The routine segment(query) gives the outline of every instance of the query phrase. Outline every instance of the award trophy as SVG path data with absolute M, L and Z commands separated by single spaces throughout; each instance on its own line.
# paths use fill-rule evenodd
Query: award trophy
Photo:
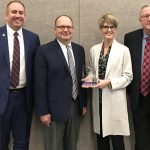
M 82 78 L 83 80 L 82 87 L 86 88 L 87 86 L 87 88 L 90 87 L 94 86 L 94 85 L 98 84 L 99 81 L 98 80 L 96 77 L 96 72 L 94 68 L 90 67 L 83 66 L 82 71 Z

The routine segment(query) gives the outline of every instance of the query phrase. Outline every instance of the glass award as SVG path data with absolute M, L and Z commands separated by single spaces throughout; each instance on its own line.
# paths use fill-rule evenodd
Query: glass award
M 94 68 L 87 66 L 88 67 L 84 66 L 83 65 L 82 72 L 82 80 L 83 78 L 82 82 L 83 80 L 82 87 L 91 87 L 97 84 L 98 84 L 99 81 L 98 80 L 96 77 L 96 72 Z

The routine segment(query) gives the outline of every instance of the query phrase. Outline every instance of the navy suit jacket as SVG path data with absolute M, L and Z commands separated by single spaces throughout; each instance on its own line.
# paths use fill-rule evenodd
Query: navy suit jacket
M 0 115 L 3 115 L 4 111 L 5 112 L 7 105 L 9 92 L 10 84 L 10 68 L 9 55 L 8 42 L 7 35 L 7 31 L 6 26 L 2 26 L 4 27 L 0 27 Z M 27 89 L 27 105 L 28 111 L 31 111 L 32 106 L 33 102 L 33 66 L 34 62 L 35 52 L 40 43 L 38 35 L 35 34 L 27 30 L 23 29 L 23 33 L 25 52 L 25 59 L 26 73 L 26 77 L 27 83 L 26 81 Z
M 137 30 L 126 34 L 124 40 L 124 44 L 129 48 L 131 56 L 132 63 L 133 75 L 133 79 L 131 83 L 127 89 L 131 97 L 131 105 L 133 109 L 133 111 L 136 110 L 137 106 L 138 106 L 139 98 L 140 87 L 141 77 L 141 67 L 142 51 L 142 45 L 143 33 L 143 29 L 139 29 Z
M 69 68 L 61 48 L 57 40 L 55 40 L 42 46 L 38 48 L 37 53 L 35 59 L 35 70 L 34 74 L 35 92 L 36 109 L 37 113 L 39 116 L 44 115 L 50 113 L 52 117 L 52 121 L 61 122 L 65 122 L 68 118 L 70 113 L 72 101 L 72 79 Z M 85 66 L 85 56 L 83 47 L 74 43 L 71 43 L 72 46 L 75 59 L 78 84 L 78 89 L 80 106 L 81 108 L 87 104 L 86 91 L 85 89 L 81 88 L 82 68 L 84 64 Z

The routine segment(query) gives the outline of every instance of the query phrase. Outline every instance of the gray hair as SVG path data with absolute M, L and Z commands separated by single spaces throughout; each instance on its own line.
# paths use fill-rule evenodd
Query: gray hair
M 146 5 L 142 5 L 140 9 L 140 15 L 141 17 L 141 13 L 144 8 L 149 7 L 150 7 L 150 5 L 148 4 L 144 4 Z

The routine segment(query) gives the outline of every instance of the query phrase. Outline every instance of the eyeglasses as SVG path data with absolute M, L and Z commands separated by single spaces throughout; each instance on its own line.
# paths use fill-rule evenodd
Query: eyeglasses
M 140 17 L 140 18 L 145 20 L 149 18 L 150 16 L 150 14 L 147 14 Z
M 65 27 L 68 31 L 69 30 L 73 29 L 73 26 L 66 26 L 60 25 L 62 26 L 56 26 L 56 28 L 58 28 L 62 30 L 65 30 Z
M 103 29 L 107 31 L 110 29 L 112 31 L 113 31 L 117 28 L 114 26 L 102 26 L 102 30 Z

